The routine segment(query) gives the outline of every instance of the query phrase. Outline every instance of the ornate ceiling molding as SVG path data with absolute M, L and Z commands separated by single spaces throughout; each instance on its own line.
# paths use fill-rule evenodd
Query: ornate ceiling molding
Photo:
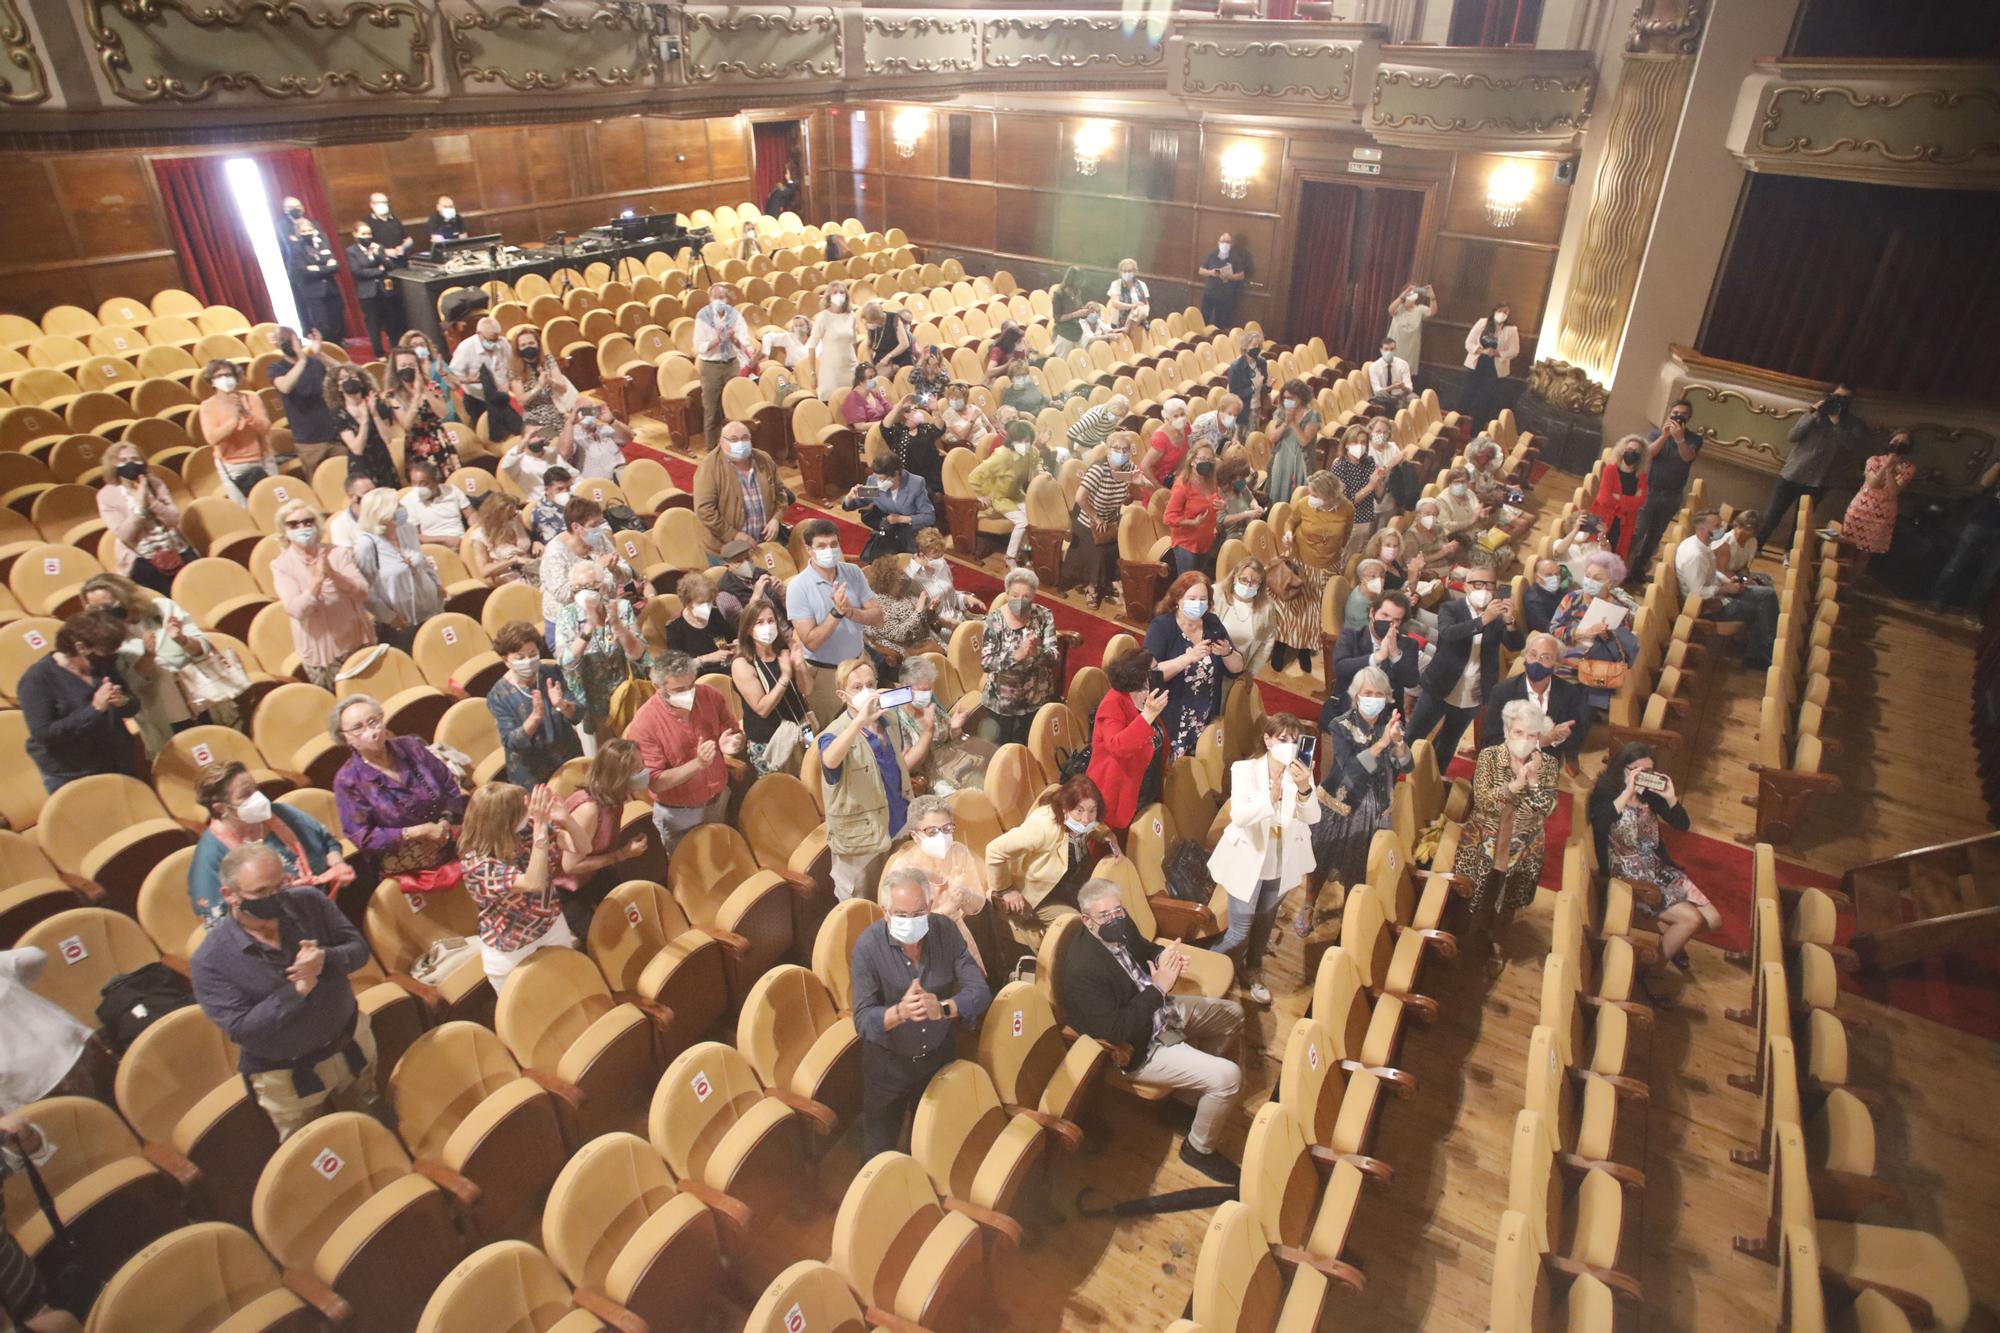
M 1012 15 L 983 21 L 982 57 L 985 67 L 1013 70 L 1036 68 L 1071 70 L 1106 65 L 1132 70 L 1148 69 L 1161 65 L 1164 59 L 1164 16 L 1156 22 L 1123 17 Z
M 0 61 L 25 75 L 25 80 L 18 83 L 11 71 L 0 71 L 0 104 L 30 106 L 49 101 L 51 91 L 46 69 L 19 7 L 19 0 L 0 0 Z
M 1699 48 L 1706 15 L 1706 0 L 1639 0 L 1628 29 L 1626 51 L 1635 53 L 1694 55 Z
M 1587 53 L 1508 48 L 1385 47 L 1375 74 L 1364 127 L 1382 141 L 1416 147 L 1512 153 L 1569 151 L 1589 118 L 1598 78 Z
M 875 14 L 863 15 L 864 38 L 863 71 L 866 75 L 969 73 L 979 68 L 979 36 L 977 20 L 969 17 L 921 16 L 897 19 Z
M 830 9 L 747 10 L 736 7 L 689 7 L 682 10 L 687 38 L 685 68 L 690 79 L 701 83 L 731 77 L 748 81 L 837 78 L 845 72 L 844 38 L 838 13 Z
M 2000 88 L 1995 87 L 1990 63 L 1973 61 L 1781 61 L 1761 61 L 1740 89 L 1727 146 L 1751 170 L 1956 190 L 2000 186 Z
M 427 13 L 409 0 L 357 0 L 343 5 L 311 6 L 299 0 L 247 0 L 241 4 L 196 5 L 183 0 L 90 0 L 89 21 L 101 64 L 117 96 L 128 101 L 202 102 L 220 92 L 254 92 L 270 99 L 302 99 L 341 89 L 376 95 L 429 92 L 434 83 Z M 343 57 L 333 42 L 317 41 L 311 74 L 300 71 L 268 77 L 258 69 L 215 67 L 234 56 L 243 60 L 275 50 L 269 35 L 294 26 L 316 33 L 344 34 L 362 26 L 386 33 L 408 28 L 407 65 L 386 64 L 367 44 L 358 44 L 352 55 L 374 56 L 379 67 L 371 74 L 358 65 L 322 67 Z M 172 64 L 140 73 L 118 25 L 120 19 L 135 33 L 148 30 Z M 166 37 L 184 23 L 200 34 L 169 43 Z
M 449 19 L 445 34 L 451 49 L 454 74 L 467 85 L 499 83 L 516 92 L 547 91 L 584 83 L 606 88 L 628 87 L 649 79 L 660 71 L 648 28 L 616 10 L 601 10 L 583 17 L 573 17 L 548 9 L 505 8 L 493 11 L 453 14 Z M 533 63 L 533 55 L 554 53 L 559 42 L 528 35 L 553 33 L 580 40 L 581 54 L 613 61 L 632 56 L 630 65 L 577 63 L 556 70 Z M 474 34 L 493 34 L 498 49 L 519 44 L 530 57 L 523 69 L 482 62 L 490 54 Z M 589 40 L 601 34 L 603 42 Z
M 1234 44 L 1192 37 L 1183 43 L 1179 75 L 1181 94 L 1197 96 L 1233 96 L 1250 99 L 1280 99 L 1301 96 L 1320 104 L 1342 104 L 1352 98 L 1358 45 L 1316 41 L 1254 41 Z

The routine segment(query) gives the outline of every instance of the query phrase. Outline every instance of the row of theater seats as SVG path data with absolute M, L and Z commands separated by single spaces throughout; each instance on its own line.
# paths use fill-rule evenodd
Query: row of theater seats
M 1781 582 L 1781 610 L 1760 708 L 1757 760 L 1749 766 L 1757 778 L 1756 796 L 1744 800 L 1757 811 L 1753 840 L 1782 845 L 1795 839 L 1817 796 L 1842 790 L 1841 778 L 1822 769 L 1827 758 L 1839 755 L 1838 742 L 1820 735 L 1831 689 L 1837 683 L 1830 673 L 1840 649 L 1833 633 L 1838 622 L 1840 567 L 1835 549 L 1822 547 L 1808 498 L 1800 501 L 1792 557 Z
M 1840 1007 L 1837 971 L 1854 967 L 1853 954 L 1834 944 L 1844 897 L 1809 887 L 1802 890 L 1780 884 L 1773 846 L 1760 842 L 1755 849 L 1750 1007 L 1729 1014 L 1756 1029 L 1755 1072 L 1729 1076 L 1731 1086 L 1762 1095 L 1759 1147 L 1731 1154 L 1737 1164 L 1770 1174 L 1767 1215 L 1760 1233 L 1737 1238 L 1736 1248 L 1778 1266 L 1779 1279 L 1773 1326 L 1802 1333 L 1842 1328 L 1872 1333 L 1903 1333 L 1915 1326 L 1957 1331 L 1972 1317 L 1968 1284 L 1958 1260 L 1940 1240 L 1924 1231 L 1860 1219 L 1903 1210 L 1902 1191 L 1879 1176 L 1877 1118 L 1891 1108 L 1883 1095 L 1855 1081 L 1847 1033 L 1866 1024 Z

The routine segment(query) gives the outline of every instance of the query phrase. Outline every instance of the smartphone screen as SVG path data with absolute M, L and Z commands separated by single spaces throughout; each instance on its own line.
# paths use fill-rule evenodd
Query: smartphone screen
M 1301 734 L 1298 740 L 1299 747 L 1297 757 L 1299 762 L 1310 768 L 1313 762 L 1316 740 L 1316 736 L 1312 734 Z
M 877 700 L 879 707 L 885 710 L 911 702 L 914 696 L 912 687 L 898 686 L 885 690 L 879 695 Z

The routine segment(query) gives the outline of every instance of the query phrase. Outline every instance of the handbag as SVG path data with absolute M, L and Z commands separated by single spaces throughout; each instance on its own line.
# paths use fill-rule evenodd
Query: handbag
M 34 1261 L 42 1274 L 50 1304 L 80 1318 L 86 1317 L 105 1283 L 86 1266 L 80 1247 L 59 1216 L 53 1197 L 32 1159 L 24 1152 L 20 1157 L 40 1210 L 50 1224 L 51 1234 Z
M 135 554 L 163 573 L 170 573 L 179 569 L 184 562 L 182 537 L 171 529 L 162 526 L 154 528 L 140 538 L 134 548 Z
M 1615 660 L 1594 658 L 1585 656 L 1575 660 L 1577 682 L 1587 688 L 1615 690 L 1622 686 L 1628 673 L 1628 663 L 1625 659 L 1623 645 L 1615 636 L 1612 640 L 1619 655 Z
M 1208 870 L 1208 861 L 1199 844 L 1190 839 L 1182 839 L 1165 859 L 1163 867 L 1165 880 L 1170 896 L 1180 900 L 1206 904 L 1210 897 L 1215 883 Z
M 628 678 L 613 689 L 607 706 L 603 733 L 600 740 L 608 736 L 622 736 L 644 703 L 653 697 L 657 691 L 650 680 L 639 678 L 627 658 Z
M 424 985 L 436 987 L 455 970 L 464 958 L 480 954 L 480 943 L 477 939 L 458 936 L 445 936 L 435 940 L 410 968 L 410 976 Z
M 789 721 L 780 722 L 765 745 L 762 757 L 765 770 L 773 772 L 783 771 L 790 772 L 798 759 L 805 741 L 805 731 L 799 722 Z
M 243 665 L 232 650 L 211 645 L 207 654 L 190 660 L 175 672 L 175 679 L 192 712 L 201 712 L 212 706 L 233 702 L 251 688 L 251 682 Z

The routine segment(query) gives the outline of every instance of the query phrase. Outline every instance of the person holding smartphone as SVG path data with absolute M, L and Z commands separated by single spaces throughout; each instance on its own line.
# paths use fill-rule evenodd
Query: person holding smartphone
M 870 897 L 893 839 L 902 832 L 912 794 L 904 752 L 883 719 L 892 695 L 877 688 L 876 668 L 871 660 L 862 656 L 842 665 L 836 678 L 844 713 L 815 737 L 824 785 L 827 834 L 836 898 Z M 896 702 L 908 701 L 909 689 L 898 690 Z M 930 737 L 921 737 L 927 751 Z
M 1616 750 L 1589 795 L 1588 810 L 1600 865 L 1607 874 L 1637 884 L 1650 884 L 1658 891 L 1659 904 L 1640 903 L 1656 917 L 1661 934 L 1661 960 L 1687 972 L 1692 967 L 1685 946 L 1695 932 L 1720 928 L 1720 915 L 1707 897 L 1667 853 L 1661 833 L 1662 822 L 1685 833 L 1692 825 L 1671 777 L 1658 769 L 1653 748 L 1635 741 Z M 1648 996 L 1657 1004 L 1667 1003 L 1643 977 Z
M 1174 757 L 1193 754 L 1203 728 L 1220 710 L 1225 678 L 1243 673 L 1244 660 L 1211 606 L 1209 581 L 1200 571 L 1188 571 L 1176 579 L 1156 606 L 1143 646 L 1155 663 L 1170 701 L 1160 719 Z
M 1410 771 L 1412 762 L 1397 701 L 1400 693 L 1383 667 L 1372 664 L 1357 669 L 1347 683 L 1348 710 L 1323 724 L 1326 763 L 1316 798 L 1323 809 L 1310 830 L 1315 864 L 1295 914 L 1293 929 L 1303 939 L 1316 927 L 1319 893 L 1329 880 L 1336 886 L 1335 916 L 1344 902 L 1346 887 L 1365 878 L 1369 848 L 1377 831 L 1390 827 L 1391 792 L 1398 777 Z
M 1230 818 L 1208 862 L 1208 870 L 1229 897 L 1226 932 L 1208 947 L 1236 957 L 1238 978 L 1255 1004 L 1270 1005 L 1273 995 L 1260 976 L 1263 957 L 1283 895 L 1315 868 L 1311 830 L 1324 814 L 1315 797 L 1312 771 L 1299 757 L 1304 722 L 1287 712 L 1268 716 L 1263 727 L 1263 753 L 1230 765 Z

